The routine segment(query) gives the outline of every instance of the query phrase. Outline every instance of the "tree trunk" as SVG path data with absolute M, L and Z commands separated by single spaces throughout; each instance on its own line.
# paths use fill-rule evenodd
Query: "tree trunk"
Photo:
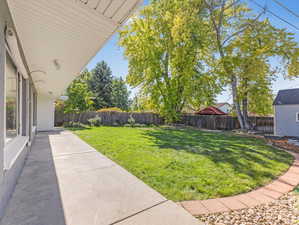
M 218 27 L 216 21 L 212 19 L 213 25 L 215 30 L 217 43 L 216 42 L 219 53 L 222 60 L 223 66 L 226 73 L 230 77 L 232 92 L 233 100 L 233 104 L 236 111 L 237 117 L 240 124 L 240 126 L 242 130 L 246 130 L 246 128 L 245 124 L 240 105 L 238 100 L 237 83 L 237 79 L 232 70 L 225 60 L 225 54 L 223 46 L 221 42 L 221 31 L 222 21 L 224 13 L 225 7 L 224 9 L 225 3 L 227 1 L 223 1 L 222 4 L 221 14 L 220 17 Z
M 246 128 L 243 115 L 242 114 L 241 109 L 237 96 L 237 81 L 235 76 L 233 75 L 231 75 L 231 85 L 232 89 L 233 101 L 234 107 L 236 111 L 238 120 L 240 124 L 240 126 L 242 130 L 246 130 Z
M 251 128 L 249 121 L 248 114 L 248 81 L 246 77 L 244 80 L 243 78 L 243 86 L 244 92 L 242 102 L 242 108 L 244 121 L 245 129 L 248 130 Z
M 248 99 L 247 94 L 246 92 L 245 96 L 242 101 L 242 105 L 243 115 L 245 128 L 246 130 L 251 129 L 251 126 L 249 122 L 248 111 Z

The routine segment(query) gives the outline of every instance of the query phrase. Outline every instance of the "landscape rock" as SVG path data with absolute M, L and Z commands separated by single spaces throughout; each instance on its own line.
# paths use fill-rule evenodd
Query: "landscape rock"
M 203 222 L 207 225 L 288 225 L 299 224 L 299 212 L 298 214 L 299 206 L 299 195 L 294 193 L 290 193 L 285 195 L 279 199 L 267 204 L 257 206 L 246 209 L 238 210 L 229 212 L 205 215 L 198 217 L 199 220 Z

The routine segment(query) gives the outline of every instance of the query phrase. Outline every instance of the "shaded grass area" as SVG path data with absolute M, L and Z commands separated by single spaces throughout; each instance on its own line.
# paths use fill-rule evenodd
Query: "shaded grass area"
M 227 132 L 226 133 L 206 132 L 197 130 L 190 128 L 176 129 L 172 128 L 141 128 L 119 127 L 99 127 L 95 128 L 72 131 L 99 151 L 119 164 L 169 199 L 176 201 L 214 198 L 234 195 L 240 193 L 249 191 L 270 181 L 282 173 L 287 170 L 293 159 L 291 155 L 285 152 L 266 145 L 264 141 L 259 139 L 237 136 Z

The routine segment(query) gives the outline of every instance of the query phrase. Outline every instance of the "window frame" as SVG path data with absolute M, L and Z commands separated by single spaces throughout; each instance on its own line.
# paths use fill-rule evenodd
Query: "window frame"
M 17 136 L 23 135 L 22 134 L 22 102 L 22 75 L 17 71 L 17 127 Z
M 33 91 L 32 89 L 32 105 L 33 109 L 32 116 L 33 128 L 36 128 L 37 124 L 37 96 L 36 92 L 32 86 Z
M 20 80 L 20 74 L 16 65 L 9 51 L 6 48 L 6 55 L 5 72 L 4 77 L 5 85 L 6 87 L 7 69 L 7 61 L 9 60 L 13 67 L 14 67 L 16 79 L 16 124 L 16 136 L 11 139 L 12 140 L 7 140 L 7 135 L 6 112 L 6 107 L 7 101 L 6 97 L 7 95 L 6 91 L 7 91 L 5 86 L 4 100 L 5 102 L 4 106 L 5 124 L 4 128 L 5 146 L 12 142 L 14 142 L 12 141 L 20 136 L 21 125 L 20 116 L 21 118 L 20 101 L 21 97 L 20 95 L 21 91 L 20 89 L 21 85 Z
M 21 135 L 24 136 L 28 136 L 28 127 L 27 123 L 28 119 L 28 102 L 27 100 L 28 96 L 27 89 L 28 83 L 26 79 L 21 75 L 20 77 L 21 81 L 21 97 L 20 107 L 22 111 L 22 112 L 20 116 L 22 126 L 21 127 Z
M 11 168 L 11 167 L 17 159 L 20 153 L 23 151 L 29 140 L 28 133 L 23 133 L 23 129 L 27 129 L 26 121 L 23 121 L 23 118 L 28 118 L 27 110 L 23 110 L 24 104 L 28 107 L 28 100 L 25 101 L 25 103 L 23 102 L 24 98 L 24 86 L 26 90 L 26 84 L 27 80 L 23 79 L 23 75 L 21 74 L 17 64 L 14 60 L 6 44 L 5 53 L 5 59 L 4 85 L 5 89 L 4 94 L 4 114 L 5 118 L 4 123 L 4 169 L 7 170 Z M 15 69 L 16 81 L 16 102 L 17 100 L 16 107 L 16 127 L 17 135 L 10 140 L 7 141 L 6 122 L 6 89 L 7 63 L 8 59 Z M 22 115 L 25 113 L 27 115 Z

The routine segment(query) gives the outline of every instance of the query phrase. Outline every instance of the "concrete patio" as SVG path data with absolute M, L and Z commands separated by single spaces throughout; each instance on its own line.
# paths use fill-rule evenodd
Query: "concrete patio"
M 199 225 L 198 221 L 178 205 L 168 200 L 121 167 L 98 152 L 69 131 L 56 131 L 54 132 L 43 132 L 38 134 L 26 161 L 24 169 L 18 181 L 17 185 L 0 224 L 5 225 L 110 225 L 114 224 L 125 225 Z

